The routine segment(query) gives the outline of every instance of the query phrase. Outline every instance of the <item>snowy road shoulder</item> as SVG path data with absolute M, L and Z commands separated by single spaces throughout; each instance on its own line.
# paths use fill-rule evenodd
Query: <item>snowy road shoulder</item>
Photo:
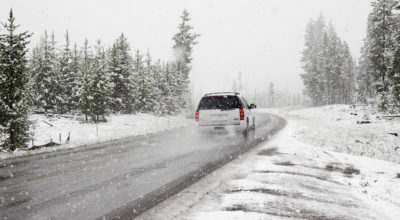
M 60 150 L 67 149 L 109 141 L 118 140 L 125 138 L 151 134 L 174 129 L 184 126 L 195 125 L 194 119 L 189 119 L 183 116 L 156 116 L 149 114 L 136 114 L 114 115 L 109 116 L 107 122 L 98 124 L 90 123 L 82 123 L 81 121 L 65 117 L 49 117 L 35 114 L 30 116 L 30 120 L 34 123 L 33 129 L 31 131 L 33 135 L 33 140 L 29 142 L 30 147 L 34 142 L 34 145 L 42 145 L 52 141 L 61 145 L 50 147 L 42 148 L 34 150 L 20 150 L 18 149 L 14 152 L 0 152 L 0 159 L 4 159 L 37 154 L 47 152 L 52 152 Z M 70 137 L 67 145 L 65 142 L 68 137 Z
M 400 165 L 379 160 L 329 151 L 300 141 L 294 137 L 299 126 L 294 121 L 289 121 L 288 125 L 276 138 L 251 152 L 246 154 L 220 169 L 156 207 L 143 214 L 139 219 L 260 219 L 311 218 L 334 219 L 342 218 L 349 219 L 396 219 L 400 214 L 400 205 L 397 200 L 400 196 L 400 178 L 396 177 L 400 169 Z
M 299 126 L 296 132 L 297 139 L 301 141 L 321 148 L 344 153 L 369 157 L 393 162 L 400 163 L 400 137 L 398 136 L 400 132 L 400 118 L 382 117 L 383 113 L 378 112 L 375 107 L 371 106 L 328 105 L 330 106 L 324 106 L 284 112 L 284 117 L 290 120 L 296 121 Z

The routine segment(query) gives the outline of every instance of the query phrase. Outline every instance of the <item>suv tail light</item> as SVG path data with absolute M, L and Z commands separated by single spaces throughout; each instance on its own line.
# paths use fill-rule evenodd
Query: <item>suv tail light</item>
M 244 120 L 244 110 L 242 109 L 240 109 L 240 120 Z
M 199 110 L 197 110 L 195 114 L 195 117 L 196 121 L 199 121 Z

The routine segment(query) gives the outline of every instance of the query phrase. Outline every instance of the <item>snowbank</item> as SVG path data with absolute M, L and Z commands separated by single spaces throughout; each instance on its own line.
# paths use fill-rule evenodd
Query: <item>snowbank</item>
M 307 143 L 327 149 L 357 155 L 363 155 L 374 158 L 400 163 L 400 118 L 388 118 L 384 117 L 373 108 L 369 106 L 362 106 L 354 107 L 346 105 L 333 105 L 327 106 L 290 111 L 285 113 L 285 117 L 298 123 L 299 129 L 296 135 L 298 139 Z
M 96 130 L 96 124 L 92 123 L 83 123 L 78 120 L 65 117 L 47 117 L 43 115 L 35 114 L 29 117 L 34 124 L 32 132 L 33 134 L 33 145 L 42 145 L 52 141 L 62 145 L 53 147 L 43 148 L 35 150 L 18 150 L 14 152 L 0 152 L 0 159 L 27 155 L 53 151 L 70 148 L 107 141 L 120 139 L 128 137 L 150 134 L 164 131 L 180 127 L 189 125 L 195 122 L 182 116 L 169 116 L 161 117 L 148 114 L 122 115 L 113 115 L 107 118 L 109 120 L 105 123 L 99 123 Z M 69 143 L 65 144 L 69 135 L 70 137 Z M 32 141 L 30 141 L 29 146 L 32 146 Z

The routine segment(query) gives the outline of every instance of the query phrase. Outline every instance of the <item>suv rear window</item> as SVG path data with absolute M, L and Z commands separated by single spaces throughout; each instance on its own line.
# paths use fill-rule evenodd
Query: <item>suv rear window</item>
M 226 110 L 238 108 L 242 108 L 238 97 L 236 96 L 206 96 L 208 97 L 203 97 L 200 102 L 198 108 L 198 110 L 204 110 L 221 109 Z

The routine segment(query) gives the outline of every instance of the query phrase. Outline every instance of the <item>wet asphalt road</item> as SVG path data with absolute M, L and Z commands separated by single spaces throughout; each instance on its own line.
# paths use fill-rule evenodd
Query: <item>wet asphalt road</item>
M 99 218 L 114 219 L 131 219 L 174 194 L 263 141 L 267 140 L 269 136 L 279 131 L 286 123 L 284 119 L 270 114 L 262 113 L 256 113 L 256 130 L 251 132 L 247 136 L 226 130 L 218 130 L 200 131 L 196 125 L 149 136 L 132 138 L 89 146 L 81 148 L 37 155 L 29 157 L 0 161 L 0 219 L 95 219 Z

